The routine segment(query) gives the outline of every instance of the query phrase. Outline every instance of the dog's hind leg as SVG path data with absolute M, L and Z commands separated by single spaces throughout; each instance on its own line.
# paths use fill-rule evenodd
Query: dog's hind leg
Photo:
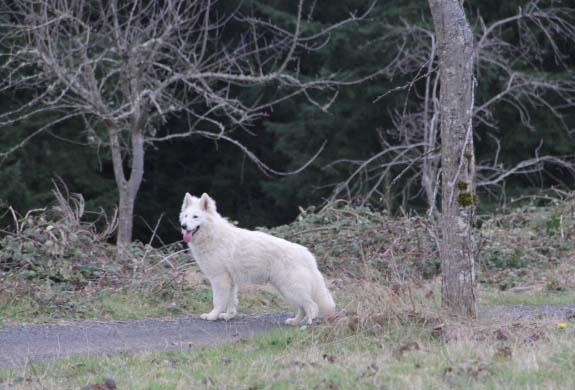
M 213 297 L 213 303 L 214 309 L 209 313 L 205 313 L 200 316 L 200 318 L 211 321 L 217 320 L 220 316 L 220 313 L 224 312 L 224 311 L 228 305 L 230 294 L 233 289 L 232 281 L 230 275 L 225 273 L 209 279 L 212 287 Z
M 219 316 L 220 319 L 229 320 L 235 317 L 237 313 L 237 307 L 239 303 L 238 294 L 238 284 L 232 281 L 232 287 L 230 290 L 228 299 L 227 304 L 226 313 L 220 313 Z
M 304 306 L 305 315 L 304 322 L 311 326 L 313 319 L 314 319 L 318 316 L 319 310 L 318 306 L 313 300 L 309 300 Z
M 318 306 L 313 300 L 307 298 L 298 308 L 298 313 L 294 318 L 290 318 L 285 321 L 286 324 L 291 325 L 297 325 L 301 323 L 305 323 L 306 324 L 311 325 L 313 321 L 318 315 L 319 311 Z
M 286 324 L 300 324 L 304 319 L 306 324 L 312 324 L 313 319 L 317 317 L 319 311 L 318 306 L 313 300 L 311 296 L 311 288 L 305 285 L 307 284 L 300 282 L 281 284 L 273 284 L 288 303 L 298 307 L 298 314 L 293 318 L 286 320 Z
M 298 311 L 295 317 L 286 319 L 285 324 L 290 325 L 298 325 L 303 319 L 305 315 L 305 312 L 303 308 L 302 307 L 298 307 Z

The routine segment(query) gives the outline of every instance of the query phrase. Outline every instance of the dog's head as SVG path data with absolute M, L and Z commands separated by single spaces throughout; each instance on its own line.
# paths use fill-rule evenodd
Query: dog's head
M 198 198 L 187 193 L 184 198 L 180 215 L 180 222 L 184 241 L 188 243 L 192 241 L 193 237 L 200 229 L 202 225 L 206 223 L 207 219 L 212 215 L 216 213 L 216 203 L 210 196 L 205 193 L 199 198 Z

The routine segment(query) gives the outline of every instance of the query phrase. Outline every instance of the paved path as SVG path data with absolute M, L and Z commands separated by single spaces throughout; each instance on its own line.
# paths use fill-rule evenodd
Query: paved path
M 0 367 L 21 366 L 31 361 L 56 359 L 74 355 L 94 355 L 153 350 L 169 350 L 188 349 L 191 341 L 192 346 L 206 346 L 251 337 L 267 332 L 282 325 L 284 320 L 288 317 L 288 313 L 274 313 L 261 315 L 241 316 L 228 322 L 223 321 L 209 322 L 198 318 L 184 317 L 172 319 L 148 319 L 129 321 L 72 321 L 55 324 L 19 324 L 0 327 Z
M 53 324 L 17 324 L 0 327 L 0 367 L 22 366 L 31 361 L 55 359 L 76 355 L 94 355 L 153 350 L 169 350 L 188 349 L 191 341 L 192 346 L 207 346 L 229 341 L 252 337 L 269 331 L 283 325 L 283 321 L 288 317 L 289 313 L 272 313 L 260 315 L 241 316 L 228 322 L 223 321 L 209 322 L 198 318 L 186 317 L 171 319 L 148 319 L 128 321 L 72 321 Z M 539 318 L 575 319 L 575 304 L 559 306 L 550 305 L 532 306 L 521 305 L 484 307 L 480 308 L 480 317 L 518 318 L 532 317 Z
M 505 305 L 482 307 L 479 310 L 479 315 L 486 317 L 502 317 L 515 319 L 528 318 L 549 318 L 567 320 L 575 320 L 575 304 L 570 304 L 568 305 Z

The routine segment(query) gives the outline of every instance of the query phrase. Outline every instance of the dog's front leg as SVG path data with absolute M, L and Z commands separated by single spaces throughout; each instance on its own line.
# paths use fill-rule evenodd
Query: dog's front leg
M 213 297 L 213 310 L 209 313 L 205 313 L 200 316 L 200 318 L 211 321 L 217 320 L 220 314 L 226 309 L 230 295 L 230 291 L 232 288 L 232 283 L 231 279 L 227 273 L 210 278 L 210 282 L 212 287 Z
M 226 312 L 220 314 L 219 317 L 220 319 L 229 320 L 235 317 L 237 313 L 237 306 L 239 302 L 238 295 L 238 284 L 232 281 L 232 286 L 229 292 L 229 296 L 228 298 Z

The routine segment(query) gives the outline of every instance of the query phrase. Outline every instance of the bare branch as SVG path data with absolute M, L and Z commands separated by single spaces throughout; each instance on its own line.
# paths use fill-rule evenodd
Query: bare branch
M 564 63 L 567 54 L 562 51 L 566 43 L 575 43 L 575 10 L 552 5 L 543 9 L 538 1 L 531 1 L 521 8 L 517 14 L 486 25 L 480 17 L 475 38 L 476 77 L 481 84 L 485 76 L 499 74 L 491 94 L 474 103 L 472 110 L 474 128 L 467 128 L 466 135 L 468 143 L 472 142 L 471 135 L 481 136 L 484 129 L 492 129 L 486 134 L 496 142 L 497 147 L 490 163 L 483 163 L 477 166 L 478 186 L 489 188 L 500 185 L 512 176 L 542 174 L 551 166 L 572 172 L 574 166 L 571 156 L 537 156 L 518 163 L 510 168 L 500 162 L 499 143 L 495 134 L 500 131 L 494 109 L 502 105 L 508 105 L 515 109 L 523 127 L 534 131 L 536 126 L 534 113 L 543 109 L 550 113 L 566 131 L 570 130 L 563 116 L 575 108 L 575 80 Z M 347 196 L 363 204 L 374 195 L 393 191 L 389 186 L 399 182 L 406 183 L 409 178 L 420 177 L 430 216 L 435 214 L 441 171 L 439 156 L 434 152 L 439 146 L 439 76 L 435 33 L 422 27 L 404 23 L 399 26 L 390 26 L 387 33 L 379 39 L 395 50 L 394 59 L 381 70 L 390 79 L 401 76 L 410 76 L 408 80 L 375 99 L 374 103 L 391 93 L 402 92 L 405 96 L 403 109 L 391 112 L 393 127 L 380 134 L 382 151 L 363 161 L 338 160 L 336 165 L 351 166 L 352 170 L 346 180 L 334 186 L 333 196 Z M 544 65 L 544 56 L 553 58 L 558 68 L 563 69 L 564 74 L 548 72 Z M 509 41 L 510 31 L 519 35 L 519 41 Z M 392 173 L 402 179 L 383 180 Z M 465 160 L 463 151 L 459 158 L 459 170 Z M 408 102 L 415 109 L 407 110 Z M 550 47 L 551 54 L 545 54 Z
M 4 51 L 0 53 L 0 93 L 15 91 L 32 96 L 27 101 L 0 115 L 0 127 L 27 120 L 38 114 L 53 113 L 62 121 L 77 116 L 84 120 L 87 141 L 110 148 L 119 196 L 119 243 L 127 243 L 131 238 L 131 222 L 135 198 L 143 177 L 145 144 L 197 135 L 234 144 L 267 174 L 285 175 L 298 173 L 313 161 L 323 148 L 299 169 L 289 172 L 279 172 L 269 167 L 229 133 L 238 127 L 244 129 L 268 114 L 273 105 L 298 95 L 325 111 L 331 106 L 341 85 L 352 85 L 376 76 L 378 72 L 358 80 L 339 80 L 336 74 L 317 80 L 307 80 L 299 74 L 301 55 L 324 46 L 334 29 L 364 19 L 373 8 L 373 2 L 362 16 L 353 16 L 319 30 L 303 18 L 303 0 L 298 0 L 293 28 L 288 31 L 273 24 L 240 14 L 241 1 L 236 9 L 226 14 L 220 2 L 209 0 L 117 1 L 99 0 L 87 1 L 65 0 L 0 0 L 0 29 L 5 33 L 0 39 Z M 4 159 L 58 121 L 38 129 L 0 155 Z M 165 129 L 166 120 L 177 115 L 187 119 L 187 128 Z M 261 95 L 248 101 L 240 99 L 240 90 L 261 87 Z M 266 94 L 263 87 L 276 90 L 274 94 Z

